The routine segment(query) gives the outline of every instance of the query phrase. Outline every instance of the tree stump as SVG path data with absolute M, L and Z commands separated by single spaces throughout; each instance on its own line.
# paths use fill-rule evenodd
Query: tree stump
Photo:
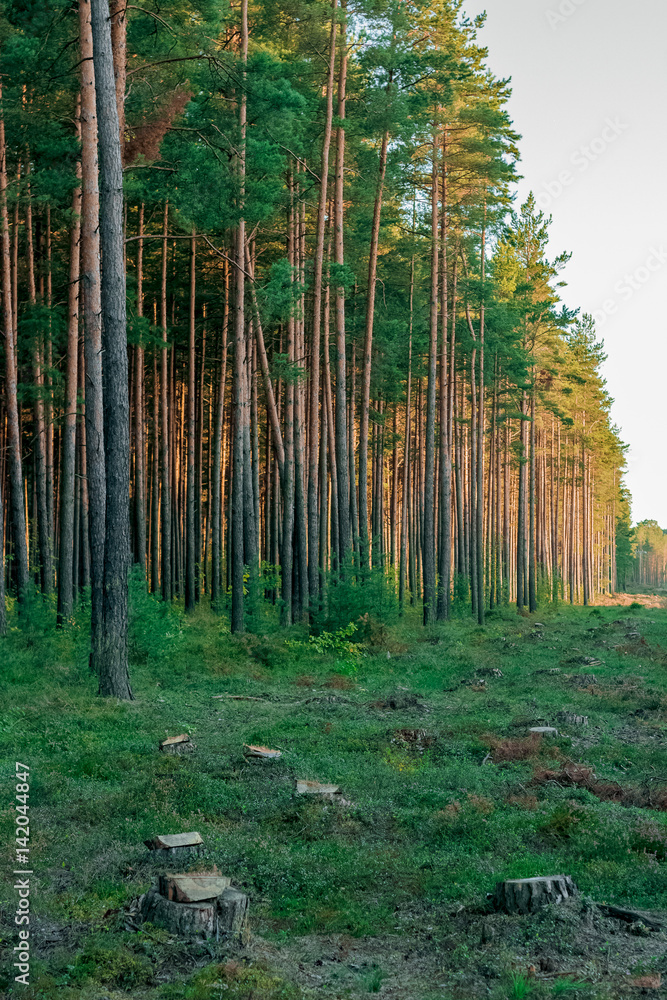
M 140 906 L 141 918 L 143 922 L 150 922 L 156 926 L 164 928 L 176 936 L 185 938 L 210 937 L 217 937 L 217 900 L 215 899 L 193 903 L 181 903 L 166 899 L 155 889 L 151 889 L 142 898 Z
M 140 919 L 166 929 L 175 936 L 183 938 L 213 938 L 240 945 L 247 943 L 249 934 L 248 919 L 249 902 L 247 895 L 229 886 L 215 897 L 194 902 L 182 902 L 167 898 L 154 886 L 139 899 L 138 906 Z
M 588 726 L 589 722 L 589 718 L 586 716 L 580 716 L 566 711 L 562 711 L 557 714 L 557 719 L 559 722 L 571 725 L 575 725 Z
M 249 902 L 247 895 L 232 887 L 228 887 L 217 899 L 217 938 L 240 944 L 246 944 L 249 936 L 248 914 Z
M 196 744 L 192 742 L 188 734 L 181 734 L 175 737 L 170 737 L 160 742 L 159 746 L 160 752 L 176 755 L 182 755 L 192 753 L 196 750 Z
M 576 895 L 578 890 L 570 876 L 558 875 L 557 876 L 510 880 L 497 884 L 493 898 L 493 904 L 496 909 L 509 914 L 527 914 L 534 913 L 548 905 L 557 905 Z

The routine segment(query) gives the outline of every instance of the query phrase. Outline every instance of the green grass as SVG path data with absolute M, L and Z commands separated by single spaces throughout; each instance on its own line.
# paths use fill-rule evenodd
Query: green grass
M 33 964 L 34 996 L 95 997 L 103 990 L 159 998 L 355 996 L 381 992 L 395 980 L 372 941 L 409 940 L 434 959 L 440 989 L 420 982 L 394 995 L 410 999 L 481 996 L 482 982 L 498 983 L 499 996 L 525 996 L 522 971 L 509 981 L 510 954 L 500 941 L 483 969 L 477 941 L 449 925 L 462 906 L 482 914 L 486 896 L 501 879 L 568 872 L 587 898 L 640 908 L 667 909 L 667 824 L 664 812 L 601 801 L 587 789 L 534 784 L 534 774 L 572 760 L 594 767 L 599 780 L 657 793 L 667 786 L 667 612 L 625 608 L 543 610 L 532 619 L 497 611 L 483 630 L 464 618 L 423 631 L 414 615 L 388 629 L 359 659 L 346 654 L 344 645 L 309 644 L 302 628 L 281 634 L 267 617 L 265 634 L 236 638 L 204 607 L 189 619 L 135 594 L 132 639 L 133 704 L 99 700 L 88 669 L 85 618 L 59 635 L 52 627 L 52 608 L 34 615 L 29 626 L 14 626 L 2 650 L 0 748 L 5 805 L 0 814 L 3 844 L 12 843 L 14 814 L 11 810 L 14 759 L 30 764 L 31 841 L 36 913 L 45 926 L 67 929 Z M 250 894 L 254 929 L 273 952 L 265 971 L 253 965 L 222 973 L 205 950 L 191 963 L 172 968 L 168 983 L 160 975 L 171 953 L 168 941 L 124 932 L 118 910 L 148 887 L 157 870 L 142 843 L 150 835 L 197 829 L 206 840 L 206 866 L 216 865 Z M 358 967 L 309 979 L 290 975 L 299 942 L 333 936 L 369 952 Z M 538 745 L 528 760 L 483 763 L 499 740 L 524 740 L 529 725 L 558 724 L 564 735 Z M 295 777 L 337 783 L 350 805 L 342 807 L 294 795 Z M 157 752 L 158 740 L 187 730 L 198 747 L 190 756 L 170 757 Z M 243 743 L 259 743 L 283 749 L 281 761 L 246 762 Z M 422 752 L 394 738 L 400 729 L 426 729 L 430 741 Z M 560 710 L 590 717 L 586 729 L 555 722 Z M 612 621 L 631 617 L 646 641 L 640 644 Z M 566 983 L 537 986 L 529 996 L 568 995 Z M 594 673 L 598 683 L 583 689 L 565 675 Z M 524 925 L 520 948 L 536 948 L 535 927 Z M 497 668 L 503 677 L 488 676 L 485 689 L 467 682 Z M 215 700 L 219 693 L 243 694 L 263 701 Z M 592 667 L 565 662 L 585 655 L 605 663 Z M 13 947 L 12 929 L 2 925 L 3 947 Z M 13 893 L 5 889 L 2 901 L 8 914 Z M 377 707 L 393 697 L 398 708 Z

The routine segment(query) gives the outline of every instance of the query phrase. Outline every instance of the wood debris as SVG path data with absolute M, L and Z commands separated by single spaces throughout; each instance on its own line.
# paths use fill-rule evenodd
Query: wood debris
M 158 835 L 149 840 L 145 841 L 146 846 L 155 850 L 167 850 L 172 849 L 197 847 L 203 845 L 203 840 L 201 836 L 198 832 L 183 833 L 168 835 Z
M 632 924 L 642 923 L 651 930 L 655 931 L 659 931 L 663 928 L 663 924 L 650 917 L 640 912 L 617 907 L 612 905 L 598 903 L 597 906 L 605 915 Z
M 262 702 L 268 699 L 254 696 L 238 695 L 225 693 L 225 694 L 212 695 L 213 699 L 226 699 L 238 701 L 253 701 Z
M 661 974 L 656 974 L 639 977 L 631 980 L 630 985 L 637 988 L 657 990 L 661 988 L 662 983 Z
M 282 752 L 276 749 L 272 749 L 264 746 L 258 746 L 243 744 L 247 756 L 249 756 L 264 759 L 277 759 L 282 756 Z
M 190 738 L 188 734 L 182 734 L 172 737 L 168 737 L 160 742 L 160 749 L 162 749 L 179 744 L 186 743 L 190 742 Z
M 297 795 L 319 795 L 330 798 L 341 793 L 338 785 L 330 784 L 322 784 L 316 781 L 301 779 L 296 779 L 295 786 Z
M 216 898 L 232 883 L 230 878 L 213 873 L 195 874 L 160 875 L 158 886 L 161 895 L 170 900 L 182 903 L 194 903 Z

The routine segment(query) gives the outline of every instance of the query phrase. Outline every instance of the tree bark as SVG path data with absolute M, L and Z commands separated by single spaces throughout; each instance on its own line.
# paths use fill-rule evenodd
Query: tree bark
M 102 369 L 102 308 L 101 303 L 97 110 L 90 0 L 80 0 L 81 102 L 82 182 L 80 270 L 84 334 L 86 456 L 91 572 L 91 667 L 97 669 L 102 633 L 106 504 L 106 472 L 105 468 Z
M 70 232 L 70 255 L 68 301 L 67 366 L 66 370 L 65 409 L 62 433 L 62 461 L 60 487 L 60 525 L 57 622 L 60 627 L 72 616 L 74 594 L 73 564 L 74 542 L 74 500 L 77 414 L 79 333 L 81 204 L 82 198 L 81 187 L 77 185 L 72 194 L 72 222 Z M 88 16 L 88 31 L 89 27 L 89 8 L 82 2 L 80 6 L 80 17 Z M 77 174 L 81 176 L 81 165 L 77 163 Z M 82 37 L 85 30 L 85 23 L 80 30 Z
M 52 542 L 47 505 L 47 462 L 43 359 L 44 347 L 43 337 L 41 331 L 35 333 L 33 345 L 33 374 L 35 394 L 35 401 L 33 409 L 35 428 L 34 440 L 36 509 L 37 518 L 38 560 L 42 595 L 49 595 L 53 588 L 53 563 Z M 28 300 L 31 307 L 36 306 L 35 257 L 33 227 L 32 197 L 30 178 L 30 150 L 26 149 L 26 194 L 25 225 L 27 248 L 28 280 Z
M 221 598 L 222 580 L 221 564 L 222 544 L 222 456 L 227 368 L 230 282 L 229 280 L 229 263 L 224 261 L 224 297 L 220 370 L 216 406 L 212 482 L 212 501 L 211 505 L 212 537 L 211 603 L 216 610 Z
M 345 287 L 339 283 L 336 288 L 335 301 L 336 354 L 335 419 L 336 461 L 338 481 L 338 498 L 339 572 L 344 566 L 351 547 L 351 533 L 349 509 L 349 495 L 350 489 L 348 469 L 346 360 L 345 299 Z M 334 261 L 341 270 L 344 265 L 344 186 L 345 130 L 344 126 L 346 97 L 347 53 L 346 20 L 346 0 L 341 1 L 342 18 L 340 28 L 340 45 L 338 91 L 338 118 L 341 122 L 336 131 L 336 166 L 334 212 Z
M 437 145 L 434 137 L 432 151 L 431 236 L 430 336 L 429 341 L 425 444 L 424 501 L 423 560 L 423 618 L 425 626 L 435 621 L 436 615 L 435 490 L 435 427 L 436 405 L 436 377 L 438 321 L 439 275 L 438 191 Z
M 145 462 L 144 427 L 144 349 L 141 339 L 135 349 L 134 415 L 135 423 L 135 467 L 134 502 L 136 553 L 136 561 L 145 577 L 147 568 L 146 531 Z M 143 252 L 144 206 L 142 202 L 139 211 L 139 235 L 137 257 L 137 317 L 143 317 Z
M 164 202 L 161 271 L 161 317 L 162 339 L 160 382 L 161 408 L 161 460 L 162 472 L 161 495 L 161 556 L 162 578 L 162 597 L 164 601 L 171 602 L 173 595 L 172 560 L 172 502 L 171 451 L 170 443 L 171 439 L 169 396 L 169 358 L 167 316 L 167 274 L 168 252 L 167 234 L 168 230 L 168 202 Z
M 103 263 L 101 281 L 103 323 L 104 375 L 104 425 L 107 492 L 104 573 L 103 630 L 99 664 L 100 694 L 127 699 L 132 697 L 128 668 L 128 575 L 130 559 L 129 474 L 129 412 L 123 222 L 123 180 L 108 0 L 91 0 L 98 134 L 100 191 L 100 248 Z
M 117 110 L 118 117 L 121 157 L 123 157 L 125 141 L 125 112 L 124 108 L 127 68 L 127 49 L 126 45 L 127 27 L 127 0 L 110 0 L 111 36 Z
M 188 354 L 187 421 L 187 472 L 186 529 L 185 612 L 192 612 L 195 607 L 195 484 L 195 370 L 196 366 L 195 349 L 196 246 L 196 238 L 193 231 L 190 247 L 190 288 Z
M 326 114 L 321 156 L 321 170 L 316 228 L 316 241 L 313 264 L 313 302 L 311 347 L 308 468 L 308 569 L 310 598 L 314 605 L 319 600 L 321 586 L 319 566 L 318 538 L 320 533 L 318 503 L 318 452 L 322 447 L 319 432 L 321 324 L 322 304 L 322 280 L 324 257 L 325 231 L 328 187 L 329 158 L 332 130 L 336 43 L 336 18 L 337 0 L 332 0 L 331 28 L 330 32 Z M 320 481 L 319 488 L 323 490 L 324 486 Z
M 231 632 L 243 632 L 244 626 L 244 440 L 246 413 L 246 351 L 244 297 L 245 287 L 245 221 L 243 216 L 245 193 L 246 86 L 246 71 L 248 52 L 248 13 L 247 0 L 241 0 L 241 48 L 242 68 L 241 91 L 239 103 L 239 125 L 240 137 L 237 167 L 238 173 L 240 216 L 236 232 L 236 290 L 234 340 L 233 400 L 234 410 L 232 492 L 232 540 L 231 544 L 232 588 Z
M 374 312 L 380 227 L 389 135 L 385 129 L 381 142 L 377 185 L 374 205 L 369 258 L 364 348 L 359 441 L 359 512 L 360 556 L 361 565 L 367 567 L 370 562 L 370 552 L 368 530 L 368 442 Z
M 10 490 L 14 533 L 19 609 L 23 611 L 29 597 L 30 585 L 26 531 L 26 516 L 17 393 L 17 373 L 14 335 L 16 307 L 16 297 L 13 293 L 7 200 L 7 153 L 1 83 L 0 84 L 0 217 L 2 229 L 2 289 L 5 344 L 5 400 L 7 411 L 7 422 L 10 474 Z

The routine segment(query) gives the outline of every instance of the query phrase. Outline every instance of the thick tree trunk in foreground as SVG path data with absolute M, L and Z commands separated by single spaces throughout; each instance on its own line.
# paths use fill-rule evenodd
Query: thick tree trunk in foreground
M 128 576 L 130 557 L 129 475 L 129 411 L 123 223 L 122 168 L 108 4 L 107 0 L 91 0 L 100 160 L 100 231 L 103 266 L 101 283 L 103 319 L 104 377 L 104 420 L 107 494 L 104 571 L 103 630 L 99 664 L 100 694 L 131 699 L 128 668 Z

